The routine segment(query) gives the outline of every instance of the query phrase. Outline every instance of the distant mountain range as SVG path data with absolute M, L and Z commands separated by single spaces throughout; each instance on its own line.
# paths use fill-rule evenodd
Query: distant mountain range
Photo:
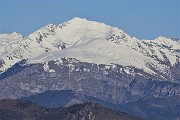
M 173 120 L 180 119 L 180 115 L 179 111 L 180 107 L 180 38 L 168 38 L 160 36 L 154 40 L 140 40 L 129 35 L 120 29 L 97 22 L 79 18 L 75 18 L 71 20 L 59 25 L 50 24 L 38 30 L 26 37 L 22 37 L 19 33 L 15 32 L 9 35 L 7 34 L 0 34 L 0 99 L 27 99 L 45 107 L 55 108 L 58 107 L 67 107 L 78 103 L 95 102 L 112 109 L 116 110 L 120 110 L 142 118 L 158 120 L 160 119 L 167 120 L 171 119 Z

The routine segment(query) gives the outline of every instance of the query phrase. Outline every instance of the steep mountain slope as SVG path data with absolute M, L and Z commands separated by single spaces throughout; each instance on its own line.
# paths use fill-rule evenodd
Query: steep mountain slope
M 169 80 L 177 82 L 177 78 L 179 78 L 179 62 L 180 54 L 179 52 L 180 48 L 180 44 L 179 40 L 171 39 L 163 37 L 160 37 L 155 40 L 147 40 L 141 41 L 129 35 L 123 31 L 117 28 L 113 27 L 100 23 L 79 18 L 75 18 L 71 20 L 59 25 L 50 24 L 42 28 L 31 34 L 27 37 L 18 41 L 16 47 L 9 51 L 9 50 L 2 53 L 1 58 L 0 56 L 1 62 L 0 71 L 4 72 L 6 70 L 17 62 L 27 58 L 30 63 L 40 63 L 60 58 L 65 57 L 75 58 L 81 61 L 86 62 L 100 64 L 118 64 L 124 66 L 131 66 L 137 68 L 158 78 L 164 80 Z M 11 47 L 13 43 L 6 45 Z
M 0 34 L 0 42 L 1 40 L 0 44 L 1 50 L 0 51 L 0 55 L 1 55 L 3 54 L 1 53 L 8 52 L 10 48 L 9 49 L 5 47 L 8 47 L 6 46 L 12 43 L 14 44 L 15 42 L 21 39 L 23 39 L 22 35 L 18 34 L 20 33 L 15 32 L 11 34 Z M 12 47 L 11 49 L 13 49 Z
M 125 111 L 131 114 L 134 114 L 141 117 L 149 119 L 153 117 L 154 120 L 158 120 L 160 118 L 164 119 L 164 115 L 169 112 L 172 113 L 166 118 L 167 120 L 171 119 L 174 120 L 179 117 L 177 115 L 178 109 L 175 108 L 179 106 L 179 102 L 174 102 L 174 105 L 169 110 L 170 106 L 166 102 L 159 107 L 159 105 L 153 102 L 154 106 L 153 108 L 147 103 L 147 107 L 135 106 L 136 105 L 141 104 L 141 99 L 145 104 L 150 98 L 159 100 L 169 98 L 171 98 L 167 101 L 171 101 L 177 98 L 176 100 L 179 101 L 180 89 L 180 84 L 166 81 L 162 81 L 155 79 L 149 79 L 150 74 L 144 73 L 144 71 L 134 68 L 125 67 L 120 65 L 115 65 L 96 64 L 81 62 L 75 59 L 69 58 L 63 58 L 58 60 L 46 62 L 45 64 L 39 63 L 28 66 L 24 65 L 19 65 L 19 71 L 11 75 L 0 80 L 0 99 L 9 99 L 7 98 L 15 99 L 32 96 L 32 101 L 46 106 L 53 107 L 50 103 L 47 97 L 41 101 L 41 97 L 40 93 L 46 92 L 52 90 L 70 90 L 74 92 L 77 96 L 65 94 L 68 96 L 76 99 L 73 104 L 81 102 L 84 102 L 84 98 L 89 101 L 94 101 L 113 109 Z M 53 92 L 50 93 L 53 98 L 49 99 L 58 106 L 59 105 L 65 106 L 73 102 L 70 100 L 66 99 L 67 103 L 58 104 L 66 97 L 61 98 L 61 95 L 53 95 Z M 35 100 L 33 99 L 33 95 L 40 96 Z M 157 114 L 158 112 L 153 111 L 161 111 L 161 115 Z M 8 69 L 7 73 L 13 71 L 13 69 L 10 71 Z M 151 112 L 151 115 L 146 113 Z M 132 109 L 131 107 L 136 107 Z M 165 107 L 167 109 L 165 112 Z M 56 98 L 58 99 L 56 102 Z
M 111 110 L 101 106 L 95 103 L 91 103 L 81 104 L 74 105 L 67 108 L 62 108 L 50 109 L 44 108 L 42 107 L 27 101 L 17 100 L 1 100 L 0 103 L 0 120 L 60 120 L 93 120 L 118 120 L 140 120 L 140 118 L 133 117 L 127 114 Z
M 9 60 L 12 59 L 10 58 L 12 57 L 7 55 L 16 48 L 19 44 L 19 40 L 23 39 L 22 35 L 18 34 L 20 33 L 15 32 L 11 34 L 0 34 L 0 72 L 4 70 L 5 69 L 1 69 L 5 67 L 7 69 L 8 68 L 9 68 L 11 63 L 10 62 Z M 6 67 L 4 66 L 8 66 Z
M 17 41 L 19 42 L 17 47 L 11 51 L 7 51 L 9 52 L 0 57 L 4 63 L 0 69 L 0 71 L 3 71 L 10 67 L 10 65 L 14 64 L 22 59 L 30 59 L 39 55 L 46 52 L 59 50 L 73 46 L 75 46 L 75 44 L 85 43 L 89 41 L 94 37 L 99 36 L 106 36 L 111 29 L 113 29 L 112 27 L 102 24 L 95 22 L 88 21 L 84 19 L 76 18 L 73 19 L 57 26 L 55 25 L 50 24 L 40 29 L 21 40 Z M 86 38 L 85 41 L 81 42 L 80 40 L 84 40 L 82 39 Z M 7 58 L 7 56 L 11 56 L 11 59 Z M 14 56 L 15 54 L 17 58 L 18 56 L 17 60 Z M 12 64 L 7 64 L 7 63 L 11 63 Z
M 75 18 L 60 25 L 54 25 L 50 24 L 36 31 L 23 39 L 16 37 L 13 39 L 12 35 L 0 35 L 1 36 L 6 36 L 5 42 L 0 43 L 2 47 L 0 58 L 0 99 L 16 99 L 24 97 L 28 97 L 33 101 L 36 96 L 44 97 L 47 94 L 52 94 L 53 98 L 61 99 L 58 96 L 54 97 L 53 94 L 58 95 L 55 93 L 49 91 L 59 90 L 57 91 L 66 90 L 73 91 L 73 94 L 67 93 L 68 98 L 73 98 L 65 103 L 57 103 L 56 105 L 64 106 L 91 100 L 107 106 L 114 109 L 126 111 L 131 114 L 137 115 L 149 119 L 163 119 L 179 119 L 178 112 L 179 102 L 174 102 L 173 106 L 167 104 L 166 98 L 170 101 L 179 100 L 180 90 L 180 40 L 177 38 L 171 38 L 159 37 L 154 40 L 139 40 L 136 38 L 129 35 L 120 29 L 100 23 L 79 18 Z M 49 105 L 49 102 L 45 103 L 42 99 L 42 104 L 40 103 L 38 98 L 37 103 L 46 106 L 55 107 Z M 158 102 L 165 101 L 164 105 L 156 103 L 156 99 Z M 169 116 L 165 115 L 170 112 Z M 151 115 L 147 113 L 151 111 Z M 14 42 L 7 42 L 12 40 Z

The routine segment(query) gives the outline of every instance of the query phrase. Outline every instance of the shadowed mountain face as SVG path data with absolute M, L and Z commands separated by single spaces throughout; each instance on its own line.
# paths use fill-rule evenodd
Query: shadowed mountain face
M 177 111 L 177 106 L 179 106 L 179 102 L 175 102 L 175 105 L 168 109 L 169 105 L 165 102 L 159 108 L 159 104 L 154 103 L 154 100 L 160 100 L 169 98 L 169 101 L 174 101 L 175 97 L 179 101 L 180 87 L 179 83 L 176 83 L 154 79 L 150 79 L 146 76 L 150 76 L 137 68 L 129 68 L 129 72 L 134 71 L 140 74 L 133 74 L 127 73 L 127 69 L 119 65 L 112 65 L 96 64 L 81 62 L 75 59 L 67 58 L 63 58 L 60 60 L 52 61 L 45 63 L 39 64 L 41 63 L 30 65 L 31 66 L 22 65 L 23 69 L 22 71 L 19 67 L 20 71 L 16 72 L 0 81 L 0 98 L 3 99 L 11 98 L 12 99 L 16 99 L 24 97 L 30 97 L 26 98 L 41 105 L 47 107 L 68 106 L 73 104 L 82 103 L 88 101 L 92 101 L 97 102 L 112 109 L 114 109 L 128 112 L 130 114 L 151 119 L 151 116 L 154 116 L 153 119 L 158 119 L 162 117 L 162 120 L 167 113 L 172 113 L 164 119 L 173 119 L 179 118 Z M 6 72 L 13 72 L 12 68 L 11 71 Z M 140 105 L 142 101 L 144 104 Z M 151 99 L 151 103 L 149 102 Z M 160 114 L 158 113 L 163 112 Z
M 165 120 L 166 119 L 170 119 L 172 120 L 180 117 L 179 111 L 180 107 L 180 100 L 179 102 L 180 96 L 175 96 L 164 98 L 156 98 L 152 96 L 146 96 L 143 98 L 136 101 L 123 104 L 113 104 L 112 102 L 106 101 L 101 100 L 103 99 L 98 99 L 94 97 L 90 96 L 84 96 L 81 94 L 74 93 L 73 91 L 68 90 L 63 90 L 61 91 L 49 91 L 45 92 L 35 95 L 25 98 L 21 98 L 27 100 L 28 100 L 46 107 L 53 108 L 53 107 L 56 108 L 61 106 L 66 107 L 78 103 L 93 102 L 98 103 L 108 108 L 110 108 L 114 110 L 118 110 L 123 111 L 127 113 L 130 113 L 136 116 L 140 116 L 144 118 L 147 118 L 147 115 L 149 120 L 153 119 L 153 120 L 157 119 L 157 120 L 161 119 Z
M 128 114 L 114 111 L 101 106 L 99 104 L 93 103 L 76 104 L 66 108 L 60 108 L 52 109 L 44 108 L 36 104 L 31 103 L 31 102 L 19 100 L 1 100 L 0 103 L 0 120 L 60 120 L 58 119 L 63 120 L 140 120 L 140 118 L 136 118 L 129 115 Z
M 70 90 L 65 90 L 57 91 L 59 90 L 55 90 L 53 91 L 48 91 L 35 95 L 34 95 L 27 97 L 26 97 L 20 99 L 31 101 L 34 103 L 36 103 L 42 106 L 50 108 L 65 107 L 69 107 L 71 105 L 80 103 L 91 102 L 82 94 L 78 94 Z
M 111 101 L 114 103 L 125 103 L 135 101 L 147 95 L 152 95 L 158 98 L 163 98 L 178 95 L 180 94 L 180 84 L 174 82 L 162 81 L 156 78 L 150 79 L 151 75 L 144 73 L 143 71 L 136 68 L 124 68 L 123 66 L 114 64 L 110 65 L 99 64 L 95 64 L 83 62 L 81 62 L 75 59 L 69 58 L 64 58 L 55 61 L 51 61 L 44 63 L 40 63 L 25 67 L 27 65 L 22 65 L 23 69 L 17 72 L 18 73 L 13 73 L 13 70 L 7 71 L 7 73 L 12 73 L 12 75 L 5 78 L 0 81 L 0 99 L 4 99 L 11 98 L 15 99 L 23 97 L 26 97 L 40 93 L 51 90 L 71 90 L 77 93 L 81 93 L 87 96 L 95 96 L 102 99 L 106 101 Z M 130 72 L 136 72 L 139 74 L 134 74 Z
M 0 120 L 23 120 L 25 119 L 30 120 L 34 120 L 39 116 L 41 116 L 44 112 L 48 111 L 45 108 L 41 107 L 38 105 L 28 101 L 14 100 L 9 100 L 11 99 L 5 100 L 5 99 L 0 101 Z
M 178 120 L 180 117 L 180 96 L 169 97 L 165 98 L 157 98 L 150 96 L 139 100 L 140 101 L 137 101 L 125 104 L 122 106 L 126 106 L 123 111 L 125 111 L 134 115 L 139 115 L 143 117 L 143 116 L 149 116 L 148 119 L 151 120 L 157 119 L 158 120 L 167 120 L 165 119 L 174 120 Z

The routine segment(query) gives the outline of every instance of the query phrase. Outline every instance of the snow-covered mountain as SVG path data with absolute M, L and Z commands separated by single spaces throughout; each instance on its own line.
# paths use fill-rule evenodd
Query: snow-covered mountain
M 134 37 L 132 37 L 123 31 L 115 27 L 108 26 L 103 23 L 99 23 L 97 22 L 79 18 L 75 18 L 71 20 L 58 25 L 49 24 L 24 38 L 20 35 L 16 33 L 9 35 L 0 35 L 0 72 L 2 73 L 16 63 L 24 59 L 28 60 L 29 63 L 44 63 L 48 61 L 54 60 L 65 57 L 75 58 L 83 62 L 86 62 L 98 64 L 116 64 L 131 68 L 134 67 L 138 69 L 142 70 L 146 73 L 150 74 L 164 80 L 176 80 L 179 76 L 180 43 L 179 39 L 172 39 L 163 37 L 159 37 L 154 40 L 140 40 Z M 127 74 L 139 74 L 127 70 Z
M 38 96 L 36 100 L 39 103 L 49 106 L 54 105 L 56 106 L 64 100 L 57 96 L 57 92 L 61 92 L 65 90 L 72 91 L 75 95 L 67 94 L 63 94 L 58 96 L 67 96 L 66 105 L 74 104 L 85 101 L 96 102 L 106 106 L 112 109 L 120 110 L 144 118 L 157 120 L 161 119 L 170 120 L 168 119 L 176 120 L 180 118 L 179 114 L 180 100 L 180 39 L 176 38 L 157 37 L 155 40 L 140 40 L 134 37 L 132 37 L 120 29 L 97 22 L 79 18 L 75 18 L 71 20 L 58 25 L 49 24 L 26 37 L 22 37 L 19 33 L 5 34 L 0 34 L 0 99 L 15 99 Z M 45 98 L 45 100 L 41 100 L 40 97 Z M 51 103 L 53 98 L 55 104 Z M 48 95 L 51 100 L 49 101 L 47 97 Z M 58 91 L 56 92 L 49 92 L 51 91 Z
M 2 54 L 8 54 L 6 53 L 10 51 L 9 50 L 13 49 L 17 46 L 16 45 L 15 43 L 19 41 L 17 40 L 23 39 L 22 36 L 23 35 L 18 34 L 20 33 L 15 32 L 11 34 L 0 34 L 0 49 L 1 47 L 0 52 L 0 56 L 2 56 Z

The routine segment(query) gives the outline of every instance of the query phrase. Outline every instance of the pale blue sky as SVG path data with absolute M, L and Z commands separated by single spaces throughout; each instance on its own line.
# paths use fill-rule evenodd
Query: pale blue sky
M 15 31 L 20 32 L 24 37 L 31 33 L 40 28 L 48 24 L 48 23 L 59 24 L 75 17 L 87 18 L 87 19 L 105 23 L 109 25 L 117 27 L 123 30 L 131 35 L 141 39 L 153 39 L 159 36 L 174 37 L 180 37 L 180 0 L 0 0 L 0 33 L 11 33 Z

